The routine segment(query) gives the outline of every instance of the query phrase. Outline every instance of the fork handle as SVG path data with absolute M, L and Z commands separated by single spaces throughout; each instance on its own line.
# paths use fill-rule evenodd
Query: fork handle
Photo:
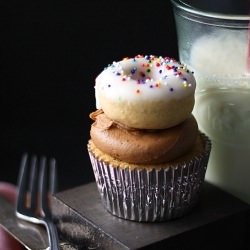
M 45 218 L 44 222 L 48 235 L 50 250 L 57 250 L 61 249 L 59 247 L 59 241 L 57 231 L 57 229 L 55 225 L 52 221 Z

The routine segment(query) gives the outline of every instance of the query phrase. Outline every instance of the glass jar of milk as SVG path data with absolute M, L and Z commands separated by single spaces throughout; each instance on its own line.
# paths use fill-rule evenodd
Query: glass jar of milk
M 180 61 L 187 65 L 194 73 L 197 82 L 197 86 L 195 96 L 195 105 L 193 113 L 197 120 L 200 130 L 206 133 L 212 141 L 212 149 L 206 175 L 206 180 L 246 202 L 250 204 L 250 76 L 249 19 L 250 6 L 248 0 L 242 1 L 234 1 L 226 0 L 218 1 L 172 0 L 174 11 L 177 30 L 178 42 Z

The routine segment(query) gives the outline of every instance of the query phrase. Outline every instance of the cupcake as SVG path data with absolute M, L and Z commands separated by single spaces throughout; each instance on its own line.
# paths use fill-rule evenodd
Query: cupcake
M 133 58 L 125 58 L 106 67 L 96 78 L 95 86 L 96 106 L 97 110 L 91 113 L 90 117 L 93 121 L 90 131 L 90 139 L 88 143 L 88 150 L 93 169 L 98 190 L 104 207 L 112 214 L 121 218 L 141 222 L 165 221 L 180 217 L 191 211 L 197 203 L 204 180 L 211 147 L 211 143 L 208 137 L 199 131 L 197 123 L 192 114 L 194 103 L 194 94 L 196 83 L 193 74 L 183 65 L 172 58 L 164 57 L 138 55 Z

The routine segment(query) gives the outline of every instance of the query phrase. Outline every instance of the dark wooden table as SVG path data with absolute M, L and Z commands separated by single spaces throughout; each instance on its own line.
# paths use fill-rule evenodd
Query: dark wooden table
M 250 206 L 234 197 L 207 183 L 205 183 L 198 205 L 194 208 L 192 212 L 184 217 L 170 221 L 157 223 L 141 223 L 124 220 L 114 216 L 105 210 L 101 202 L 95 183 L 91 183 L 81 186 L 58 193 L 54 198 L 53 203 L 53 213 L 57 222 L 61 237 L 79 249 L 179 249 L 183 250 L 186 249 L 213 249 L 250 249 L 250 230 L 249 228 Z

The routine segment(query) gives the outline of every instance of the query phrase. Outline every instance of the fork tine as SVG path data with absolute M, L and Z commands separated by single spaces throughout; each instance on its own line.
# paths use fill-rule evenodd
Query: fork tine
M 55 193 L 57 190 L 57 176 L 56 165 L 56 161 L 53 157 L 50 161 L 50 177 L 49 190 L 51 194 L 55 194 Z
M 32 156 L 30 166 L 31 164 L 30 173 L 30 178 L 29 189 L 30 195 L 29 199 L 30 207 L 32 210 L 32 211 L 36 211 L 37 204 L 38 198 L 38 193 L 37 182 L 38 176 L 37 178 L 38 173 L 37 166 L 37 156 L 33 155 L 35 156 Z
M 47 179 L 47 161 L 46 157 L 42 157 L 40 163 L 40 167 L 39 182 L 40 202 L 40 206 L 42 214 L 45 215 L 45 213 L 47 210 L 47 205 L 46 207 L 48 197 L 47 194 L 48 183 Z
M 54 158 L 50 159 L 49 166 L 48 166 L 48 165 L 46 157 L 42 157 L 40 164 L 40 165 L 39 186 L 41 195 L 40 200 L 41 209 L 42 209 L 44 213 L 49 213 L 49 207 L 50 199 L 51 195 L 55 193 L 57 188 L 57 180 L 56 165 L 56 161 Z M 48 167 L 49 167 L 49 171 L 48 168 Z
M 18 192 L 16 205 L 18 210 L 22 209 L 24 206 L 24 202 L 22 202 L 26 200 L 27 178 L 28 178 L 28 166 L 27 162 L 28 156 L 26 153 L 22 155 L 21 163 L 18 178 Z

